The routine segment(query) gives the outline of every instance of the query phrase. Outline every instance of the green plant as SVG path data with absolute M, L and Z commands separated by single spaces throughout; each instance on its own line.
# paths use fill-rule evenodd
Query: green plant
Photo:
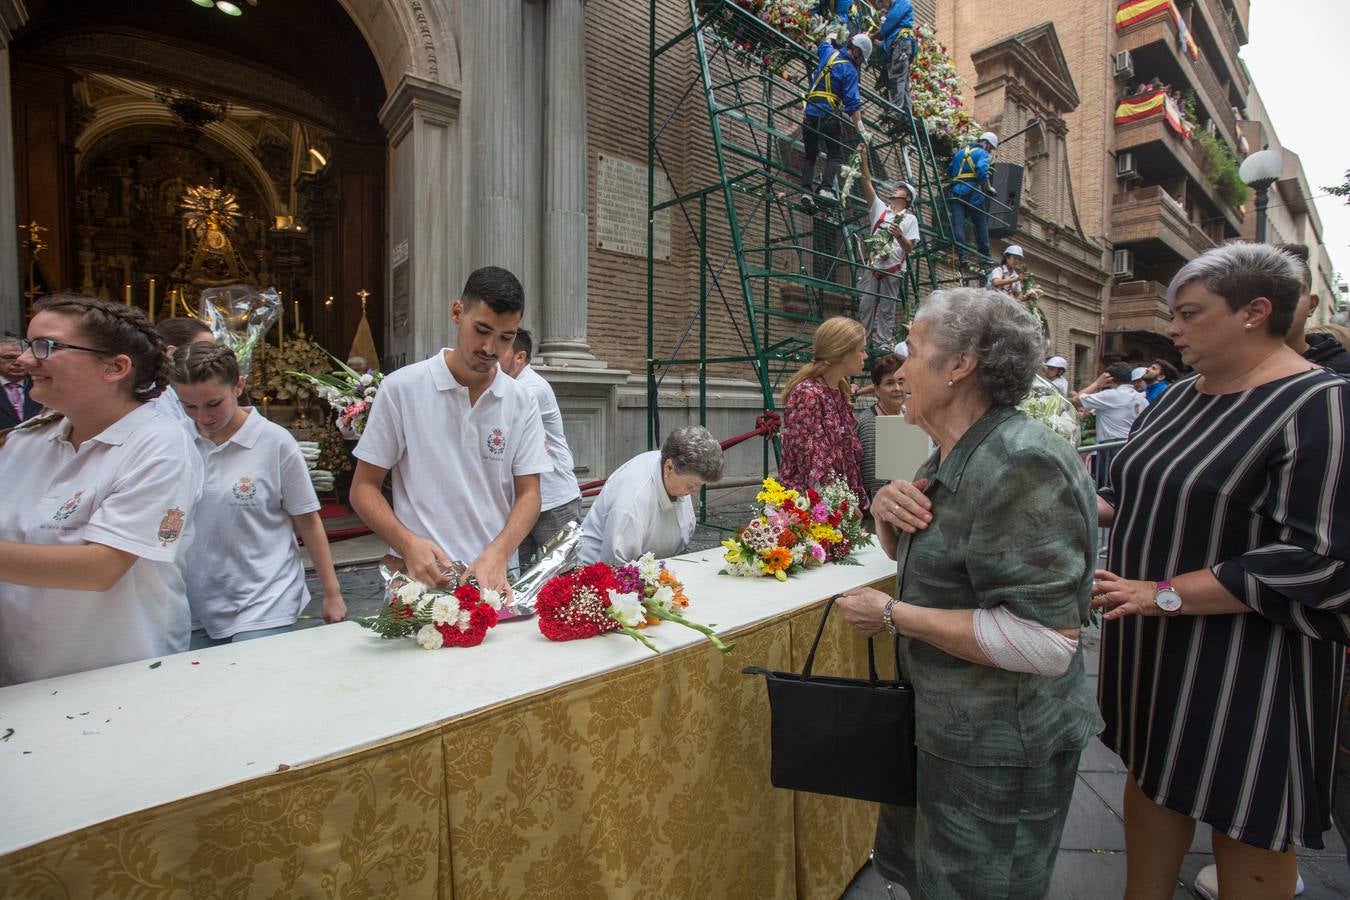
M 1345 172 L 1345 180 L 1341 185 L 1323 187 L 1323 190 L 1332 195 L 1338 197 L 1347 198 L 1347 204 L 1350 204 L 1350 169 Z
M 1235 208 L 1245 203 L 1249 194 L 1249 189 L 1239 176 L 1239 167 L 1235 155 L 1225 142 L 1205 131 L 1196 131 L 1192 137 L 1204 150 L 1206 155 L 1205 174 L 1207 179 L 1226 203 Z

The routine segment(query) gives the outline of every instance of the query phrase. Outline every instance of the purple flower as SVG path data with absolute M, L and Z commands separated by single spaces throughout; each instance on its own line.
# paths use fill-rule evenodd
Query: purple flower
M 642 582 L 637 567 L 633 565 L 626 565 L 616 569 L 615 574 L 620 587 L 620 593 L 642 593 Z
M 828 520 L 830 513 L 829 507 L 823 502 L 818 502 L 812 509 L 811 513 L 813 521 L 817 523 L 822 523 Z

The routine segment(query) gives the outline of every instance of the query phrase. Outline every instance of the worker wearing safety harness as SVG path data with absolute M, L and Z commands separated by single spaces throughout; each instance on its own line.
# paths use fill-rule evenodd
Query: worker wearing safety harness
M 949 165 L 948 174 L 952 181 L 948 200 L 959 265 L 964 267 L 966 263 L 965 247 L 968 240 L 966 222 L 974 226 L 976 246 L 982 256 L 988 257 L 990 252 L 989 242 L 987 205 L 990 188 L 989 178 L 990 158 L 998 143 L 997 135 L 986 131 L 973 146 L 966 146 L 957 150 Z
M 906 113 L 911 113 L 910 75 L 911 61 L 918 51 L 914 30 L 914 12 L 911 0 L 881 0 L 881 6 L 886 12 L 877 31 L 871 36 L 876 40 L 880 40 L 884 57 L 887 61 L 886 74 L 890 103 Z
M 869 207 L 866 261 L 868 265 L 857 283 L 860 289 L 858 317 L 867 330 L 869 347 L 889 353 L 895 342 L 894 329 L 896 305 L 900 303 L 907 257 L 920 239 L 919 223 L 912 211 L 915 190 L 911 184 L 901 181 L 894 185 L 886 200 L 880 199 L 872 179 L 869 152 L 861 153 L 861 185 L 863 196 Z
M 841 133 L 845 114 L 857 129 L 861 124 L 861 105 L 858 71 L 872 52 L 871 40 L 864 34 L 857 34 L 851 38 L 846 49 L 836 48 L 828 41 L 820 45 L 818 52 L 818 64 L 805 97 L 803 128 L 804 155 L 801 177 L 803 207 L 813 211 L 816 202 L 812 195 L 817 154 L 823 146 L 826 156 L 824 182 L 819 192 L 819 199 L 829 204 L 837 202 L 834 184 L 843 162 L 844 150 Z

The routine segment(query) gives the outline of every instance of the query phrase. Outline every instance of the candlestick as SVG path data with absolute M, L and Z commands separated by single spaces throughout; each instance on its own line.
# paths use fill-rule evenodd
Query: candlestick
M 155 295 L 156 281 L 154 277 L 150 277 L 148 285 L 149 294 L 148 307 L 148 313 L 149 319 L 153 322 L 155 318 Z
M 295 333 L 298 335 L 301 331 L 300 306 L 298 299 L 293 300 L 294 315 Z
M 124 285 L 125 304 L 129 306 L 132 304 L 132 285 L 127 281 Z
M 177 313 L 177 288 L 171 288 L 169 293 L 170 305 L 170 317 L 176 317 Z
M 277 320 L 278 336 L 277 343 L 279 352 L 284 349 L 284 341 L 283 337 L 284 325 L 284 315 L 279 315 Z

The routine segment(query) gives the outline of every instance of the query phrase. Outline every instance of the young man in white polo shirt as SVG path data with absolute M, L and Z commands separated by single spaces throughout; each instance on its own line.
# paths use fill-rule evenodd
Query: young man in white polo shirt
M 1097 418 L 1096 437 L 1099 443 L 1126 439 L 1135 420 L 1148 404 L 1147 397 L 1135 389 L 1131 379 L 1132 370 L 1128 363 L 1118 362 L 1110 365 L 1107 370 L 1081 392 L 1069 397 L 1082 410 L 1095 413 Z
M 532 337 L 526 329 L 520 327 L 517 331 L 512 354 L 501 359 L 500 368 L 529 390 L 539 409 L 546 438 L 546 447 L 553 469 L 540 475 L 541 511 L 536 524 L 518 549 L 519 564 L 523 569 L 543 546 L 570 521 L 581 522 L 581 494 L 574 470 L 573 458 L 565 435 L 561 413 L 556 397 L 549 383 L 530 365 L 533 349 Z
M 534 525 L 540 510 L 539 474 L 551 470 L 538 408 L 526 388 L 498 369 L 498 359 L 511 351 L 524 307 L 523 289 L 513 274 L 495 266 L 473 271 L 451 311 L 458 330 L 454 348 L 389 374 L 382 383 L 355 454 L 358 460 L 350 494 L 353 509 L 389 546 L 390 552 L 410 577 L 427 584 L 445 584 L 444 571 L 452 560 L 465 563 L 482 588 L 507 589 L 507 572 L 516 548 Z M 384 499 L 380 487 L 388 473 L 393 473 L 393 505 Z

